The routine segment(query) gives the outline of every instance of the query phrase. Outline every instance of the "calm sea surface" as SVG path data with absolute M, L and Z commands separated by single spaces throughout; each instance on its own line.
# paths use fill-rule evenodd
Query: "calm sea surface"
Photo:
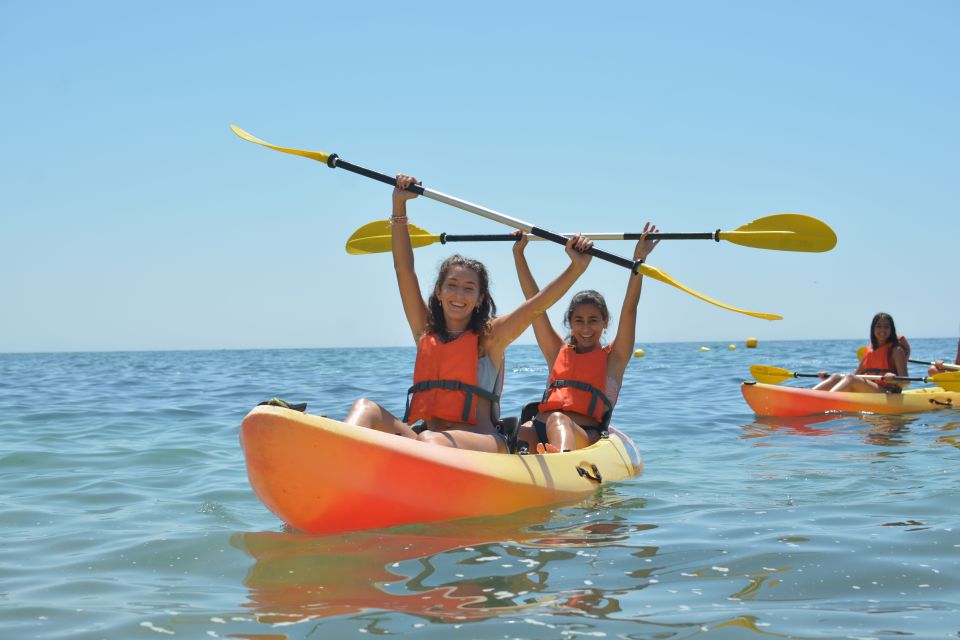
M 0 638 L 339 638 L 362 634 L 435 638 L 957 638 L 960 626 L 960 410 L 901 417 L 859 416 L 783 420 L 755 418 L 738 390 L 752 363 L 803 371 L 852 369 L 859 341 L 761 343 L 757 349 L 728 350 L 727 344 L 650 344 L 628 368 L 614 422 L 635 440 L 645 458 L 645 472 L 633 481 L 604 487 L 587 500 L 507 516 L 322 537 L 291 533 L 260 503 L 248 485 L 237 430 L 242 417 L 256 402 L 275 396 L 309 403 L 309 411 L 341 418 L 355 398 L 368 395 L 399 411 L 412 373 L 413 349 L 375 349 L 39 354 L 0 354 Z M 504 413 L 538 396 L 548 372 L 536 347 L 510 347 Z M 911 340 L 914 358 L 948 357 L 956 351 L 955 339 Z

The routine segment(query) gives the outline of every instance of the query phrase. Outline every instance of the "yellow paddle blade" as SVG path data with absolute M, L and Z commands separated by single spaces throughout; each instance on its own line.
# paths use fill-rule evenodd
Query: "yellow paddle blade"
M 657 268 L 644 263 L 640 268 L 642 274 L 665 283 L 713 305 L 742 314 L 766 320 L 782 320 L 782 316 L 745 310 L 728 305 L 706 296 L 687 287 L 676 281 L 669 275 Z
M 346 242 L 346 250 L 348 254 L 357 255 L 391 252 L 392 248 L 392 227 L 387 220 L 379 220 L 367 224 L 356 230 Z M 432 244 L 441 240 L 439 235 L 431 234 L 425 230 L 412 224 L 407 224 L 414 249 Z
M 235 125 L 231 124 L 231 128 L 236 135 L 245 140 L 280 152 L 304 157 L 318 161 L 326 164 L 331 154 L 315 151 L 309 151 L 280 147 L 267 142 L 256 137 Z
M 794 377 L 793 372 L 781 368 L 764 365 L 754 365 L 750 367 L 751 375 L 759 382 L 767 384 L 778 384 L 786 380 Z
M 718 238 L 743 246 L 782 251 L 815 252 L 826 252 L 835 247 L 837 240 L 836 235 L 830 227 L 818 219 L 806 215 L 789 213 L 768 216 L 755 220 L 740 227 L 733 231 L 721 231 Z
M 950 372 L 940 373 L 930 377 L 926 380 L 933 383 L 947 391 L 960 391 L 960 371 L 952 371 Z

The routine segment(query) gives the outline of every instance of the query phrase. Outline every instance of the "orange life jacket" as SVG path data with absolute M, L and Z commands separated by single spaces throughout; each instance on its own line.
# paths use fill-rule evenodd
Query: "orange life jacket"
M 898 375 L 892 356 L 892 349 L 893 343 L 888 342 L 875 349 L 869 347 L 860 364 L 861 373 L 867 375 L 882 375 L 888 372 Z M 902 391 L 902 387 L 894 381 L 888 382 L 881 380 L 873 380 L 877 385 L 889 392 L 893 392 L 898 393 Z
M 860 363 L 861 373 L 868 375 L 882 375 L 888 372 L 897 373 L 892 357 L 892 343 L 888 342 L 876 349 L 869 347 Z
M 409 425 L 419 420 L 439 419 L 457 423 L 477 424 L 477 410 L 475 396 L 487 399 L 496 404 L 500 397 L 495 393 L 477 386 L 479 358 L 478 349 L 479 335 L 469 330 L 451 342 L 443 343 L 435 334 L 427 334 L 419 341 L 414 373 L 414 384 L 408 389 L 406 410 L 403 421 Z
M 538 411 L 562 410 L 592 416 L 605 426 L 608 422 L 613 409 L 613 405 L 603 391 L 606 387 L 608 358 L 610 351 L 610 347 L 599 348 L 584 354 L 578 354 L 574 345 L 567 344 L 561 349 L 551 370 L 544 396 L 538 407 Z

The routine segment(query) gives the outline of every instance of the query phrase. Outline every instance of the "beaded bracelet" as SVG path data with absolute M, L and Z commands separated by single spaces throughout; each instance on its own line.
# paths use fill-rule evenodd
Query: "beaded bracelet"
M 390 225 L 406 225 L 408 221 L 408 217 L 406 216 L 397 217 L 391 216 L 388 221 Z

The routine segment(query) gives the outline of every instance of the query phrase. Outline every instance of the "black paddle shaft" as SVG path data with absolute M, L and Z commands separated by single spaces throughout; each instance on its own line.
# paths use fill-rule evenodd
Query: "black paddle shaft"
M 518 236 L 511 234 L 456 234 L 440 233 L 440 239 L 441 245 L 450 242 L 474 242 L 497 241 L 518 241 Z M 704 239 L 709 240 L 714 239 L 719 242 L 718 232 L 714 233 L 707 232 L 703 233 L 654 233 L 648 234 L 648 239 L 655 240 L 691 240 Z M 637 232 L 617 234 L 615 238 L 604 238 L 602 239 L 639 240 L 643 234 Z

